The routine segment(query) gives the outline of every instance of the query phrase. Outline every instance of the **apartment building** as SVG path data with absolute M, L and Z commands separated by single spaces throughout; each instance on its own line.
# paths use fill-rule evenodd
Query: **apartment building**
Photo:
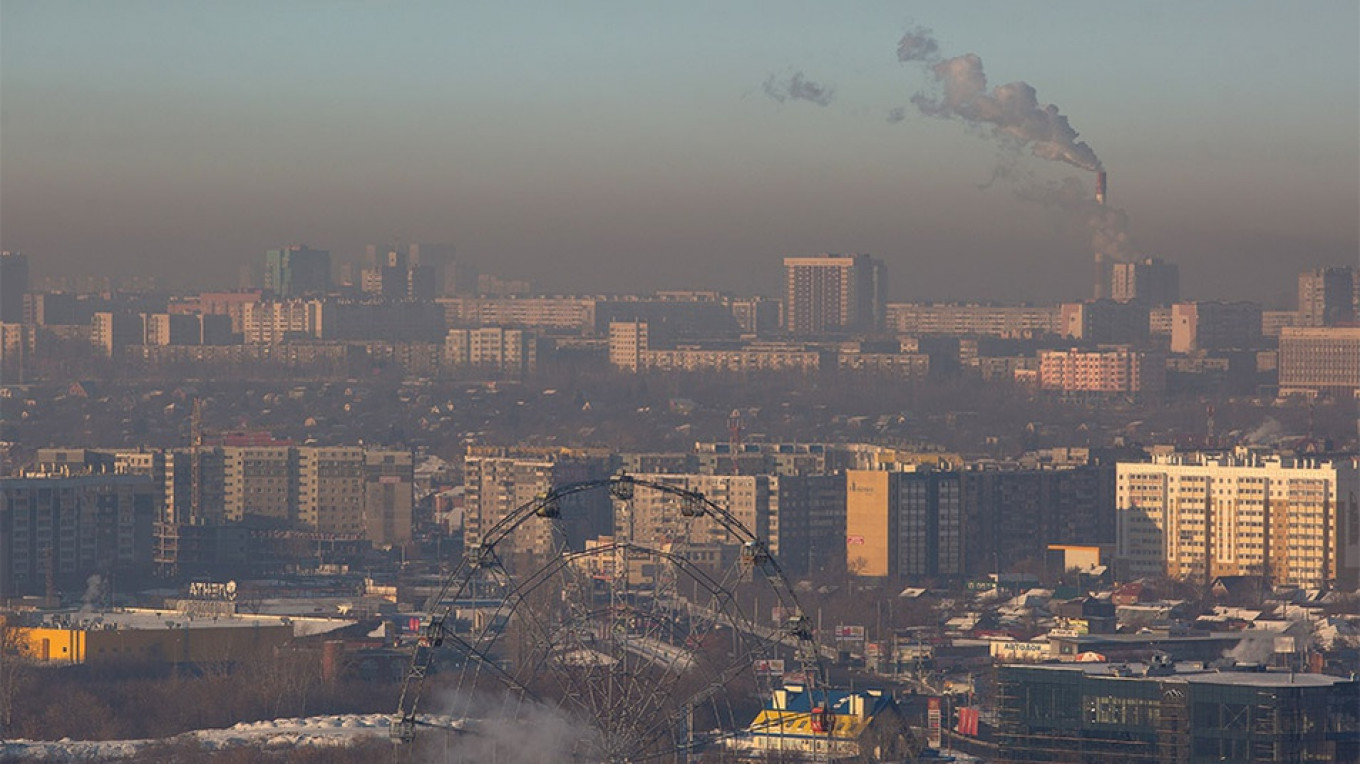
M 915 579 L 959 576 L 963 574 L 963 512 L 960 477 L 958 472 L 893 472 L 853 470 L 845 472 L 846 500 L 845 550 L 847 570 L 856 575 L 868 577 L 901 577 Z
M 1247 302 L 1224 302 L 1202 301 L 1175 304 L 1172 308 L 1171 352 L 1188 353 L 1201 350 L 1252 349 L 1262 346 L 1262 311 L 1259 304 Z
M 264 266 L 264 287 L 280 297 L 287 298 L 311 294 L 326 294 L 331 288 L 331 256 L 329 251 L 312 249 L 302 244 L 266 251 Z
M 735 373 L 758 372 L 811 372 L 820 369 L 821 353 L 797 344 L 761 343 L 735 348 L 680 347 L 673 349 L 648 350 L 640 354 L 639 363 L 642 369 L 650 370 L 695 372 L 710 371 Z
M 947 461 L 933 467 L 910 471 L 850 470 L 845 473 L 845 563 L 851 572 L 868 577 L 896 577 L 916 581 L 936 581 L 1042 564 L 1050 544 L 1098 545 L 1114 542 L 1114 468 L 1096 463 L 1049 465 L 986 463 L 953 470 Z
M 1039 385 L 1043 390 L 1067 394 L 1123 395 L 1128 394 L 1156 394 L 1165 390 L 1165 361 L 1161 355 L 1150 351 L 1136 350 L 1128 346 L 1109 346 L 1090 351 L 1080 349 L 1043 351 L 1039 354 Z
M 1050 545 L 1097 545 L 1114 543 L 1115 534 L 1114 497 L 1115 467 L 1079 456 L 1075 459 L 1060 463 L 1040 464 L 1007 462 L 971 464 L 961 472 L 964 524 L 964 568 L 967 576 L 1003 571 L 1044 560 Z
M 500 327 L 483 327 L 474 329 L 450 329 L 445 336 L 443 358 L 446 367 L 452 370 L 463 369 L 474 369 L 515 376 L 526 376 L 533 373 L 537 366 L 537 343 L 535 334 L 530 331 Z
M 1285 394 L 1296 392 L 1314 394 L 1322 392 L 1353 396 L 1360 392 L 1360 327 L 1291 327 L 1282 329 L 1280 333 L 1278 363 L 1280 393 Z
M 0 478 L 0 597 L 45 594 L 49 577 L 53 586 L 66 590 L 84 590 L 88 576 L 116 573 L 136 575 L 151 573 L 153 546 L 152 531 L 156 513 L 156 488 L 150 477 L 112 474 Z
M 608 493 L 602 490 L 585 491 L 566 498 L 559 505 L 561 520 L 558 524 L 546 518 L 530 517 L 512 534 L 504 538 L 495 538 L 490 535 L 497 524 L 520 508 L 564 485 L 606 478 L 610 472 L 608 454 L 567 449 L 510 449 L 473 446 L 464 459 L 464 554 L 476 554 L 484 543 L 494 543 L 499 551 L 545 555 L 565 546 L 582 550 L 587 539 L 610 535 L 613 529 L 612 509 Z M 554 528 L 563 529 L 559 536 Z
M 785 309 L 786 331 L 796 335 L 815 335 L 829 332 L 870 331 L 882 326 L 886 301 L 886 267 L 883 262 L 864 254 L 848 255 L 825 254 L 818 257 L 789 257 L 784 259 L 786 290 Z
M 44 449 L 38 457 L 37 472 L 50 475 L 105 474 L 145 477 L 155 489 L 155 522 L 176 525 L 214 525 L 247 522 L 280 528 L 301 529 L 371 541 L 381 547 L 410 541 L 414 478 L 411 452 L 349 446 L 315 447 L 275 443 L 267 445 L 206 446 L 196 449 L 149 449 L 133 451 L 106 451 L 71 449 Z
M 643 355 L 649 348 L 649 323 L 640 321 L 616 321 L 609 325 L 609 358 L 611 365 L 618 370 L 628 372 L 637 372 L 643 369 Z
M 845 566 L 844 530 L 846 526 L 846 479 L 844 473 L 836 474 L 779 474 L 770 477 L 769 541 L 776 558 L 786 574 L 798 576 L 839 573 Z
M 898 303 L 886 305 L 886 325 L 888 331 L 908 335 L 931 335 L 1020 337 L 1060 333 L 1063 327 L 1060 306 Z
M 1352 267 L 1333 267 L 1316 269 L 1300 273 L 1298 280 L 1298 306 L 1299 326 L 1310 327 L 1333 326 L 1354 324 L 1360 313 L 1360 269 Z
M 435 300 L 443 308 L 446 325 L 452 327 L 497 326 L 538 329 L 587 335 L 595 334 L 597 329 L 596 312 L 599 300 L 595 298 L 557 297 L 538 297 L 528 298 L 506 297 L 452 297 Z
M 288 339 L 320 337 L 321 312 L 322 300 L 289 299 L 291 300 L 267 301 L 242 304 L 242 327 L 243 341 L 247 344 L 276 344 Z
M 682 507 L 683 499 L 663 491 L 638 487 L 630 500 L 614 499 L 614 539 L 629 539 L 645 547 L 660 548 L 666 544 L 677 543 L 693 546 L 732 546 L 741 543 L 742 539 L 732 536 L 724 525 L 716 520 L 711 513 L 693 514 L 692 508 Z M 765 475 L 642 474 L 633 476 L 640 481 L 660 484 L 684 491 L 697 493 L 724 510 L 739 523 L 760 538 L 766 540 L 772 554 L 779 554 L 778 538 L 771 536 L 769 523 L 772 503 L 778 503 L 771 490 L 771 478 Z
M 412 540 L 412 512 L 414 504 L 414 467 L 412 454 L 408 451 L 388 451 L 366 450 L 363 456 L 363 499 L 359 527 L 362 533 L 374 546 L 382 547 L 397 546 Z M 354 484 L 347 478 L 346 488 Z
M 611 366 L 618 370 L 633 372 L 656 370 L 667 371 L 711 371 L 735 373 L 770 371 L 814 371 L 820 368 L 822 353 L 799 343 L 757 342 L 740 344 L 719 342 L 715 345 L 681 344 L 673 348 L 655 350 L 651 346 L 651 334 L 648 322 L 630 321 L 610 323 L 609 336 L 609 357 Z
M 1112 281 L 1110 294 L 1114 300 L 1123 302 L 1138 301 L 1148 305 L 1170 305 L 1179 301 L 1179 269 L 1177 265 L 1155 258 L 1147 258 L 1140 261 L 1114 263 L 1111 267 Z
M 1117 467 L 1117 557 L 1123 578 L 1167 576 L 1205 581 L 1224 575 L 1265 576 L 1274 584 L 1317 588 L 1331 585 L 1354 591 L 1360 574 L 1360 510 L 1356 459 L 1327 460 L 1264 454 L 1239 449 L 1231 453 L 1158 454 L 1151 463 L 1120 463 Z
M 145 327 L 142 315 L 126 311 L 101 311 L 93 314 L 90 330 L 90 341 L 92 346 L 105 357 L 112 357 L 127 346 L 143 344 L 145 336 Z
M 1141 301 L 1121 302 L 1109 298 L 1075 303 L 1064 303 L 1060 308 L 1062 327 L 1061 336 L 1090 343 L 1116 344 L 1123 343 L 1138 343 L 1148 338 L 1150 323 L 1148 306 Z

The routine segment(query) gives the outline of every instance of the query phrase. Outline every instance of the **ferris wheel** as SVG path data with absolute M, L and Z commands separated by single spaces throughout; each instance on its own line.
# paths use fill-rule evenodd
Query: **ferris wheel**
M 563 759 L 610 762 L 682 759 L 702 751 L 720 751 L 752 721 L 772 687 L 790 680 L 812 687 L 824 686 L 824 673 L 809 624 L 767 544 L 729 512 L 699 492 L 665 482 L 622 474 L 602 480 L 570 484 L 540 495 L 507 514 L 458 565 L 427 604 L 428 617 L 413 648 L 391 734 L 398 743 L 412 743 L 421 727 L 440 726 L 434 719 L 456 719 L 460 734 L 474 737 L 485 723 L 533 726 L 547 714 L 566 723 L 567 732 L 558 747 Z M 615 534 L 588 539 L 568 539 L 571 516 L 590 492 L 607 492 L 615 520 Z M 648 504 L 647 532 L 636 528 L 632 504 L 645 493 Z M 443 674 L 437 709 L 422 696 L 435 673 Z M 526 538 L 552 539 L 547 553 L 525 551 Z

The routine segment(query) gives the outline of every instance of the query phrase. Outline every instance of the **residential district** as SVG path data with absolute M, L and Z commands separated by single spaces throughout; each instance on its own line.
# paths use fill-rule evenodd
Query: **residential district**
M 131 277 L 118 284 L 61 276 L 30 284 L 28 256 L 5 252 L 0 275 L 0 760 L 35 758 L 82 740 L 97 758 L 169 756 L 164 747 L 195 731 L 330 714 L 374 755 L 440 760 L 1207 761 L 1360 761 L 1360 455 L 1355 404 L 1360 390 L 1360 283 L 1355 267 L 1302 272 L 1295 306 L 1181 299 L 1177 266 L 1157 259 L 1106 265 L 1090 299 L 1053 305 L 889 303 L 885 265 L 868 255 L 787 257 L 779 298 L 692 291 L 586 297 L 536 294 L 531 284 L 478 273 L 443 246 L 373 247 L 355 264 L 300 245 L 270 251 L 235 290 L 172 295 Z

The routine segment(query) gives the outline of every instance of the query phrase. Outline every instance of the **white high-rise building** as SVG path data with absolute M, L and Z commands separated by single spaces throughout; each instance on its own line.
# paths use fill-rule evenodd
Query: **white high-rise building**
M 498 550 L 537 555 L 550 555 L 564 544 L 573 549 L 582 549 L 586 540 L 610 533 L 613 523 L 608 493 L 602 490 L 584 491 L 564 498 L 560 503 L 562 535 L 558 536 L 553 523 L 539 517 L 530 517 L 507 537 L 497 537 L 493 533 L 499 523 L 531 503 L 565 485 L 599 480 L 608 476 L 608 459 L 601 454 L 563 449 L 472 447 L 464 461 L 464 544 L 465 554 L 476 554 L 484 543 L 494 545 Z
M 1275 584 L 1319 588 L 1327 585 L 1353 591 L 1360 582 L 1360 474 L 1356 458 L 1327 460 L 1280 455 L 1264 455 L 1240 449 L 1231 454 L 1191 453 L 1158 455 L 1151 463 L 1119 463 L 1116 471 L 1117 558 L 1122 579 L 1165 576 L 1206 581 L 1219 576 L 1246 575 L 1267 577 Z
M 731 535 L 724 525 L 710 515 L 690 517 L 677 509 L 677 500 L 672 494 L 640 488 L 629 501 L 616 501 L 614 538 L 629 539 L 648 548 L 682 540 L 691 544 L 736 545 L 743 541 Z M 772 553 L 778 554 L 777 541 L 770 538 L 769 519 L 772 511 L 777 511 L 777 494 L 772 494 L 770 475 L 641 474 L 633 476 L 641 481 L 667 485 L 681 490 L 699 493 L 724 510 L 743 526 L 767 542 Z

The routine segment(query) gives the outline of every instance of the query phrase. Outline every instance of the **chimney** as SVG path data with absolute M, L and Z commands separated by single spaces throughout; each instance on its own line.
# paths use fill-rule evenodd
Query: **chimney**
M 1094 290 L 1093 297 L 1098 300 L 1106 297 L 1106 289 L 1108 281 L 1103 252 L 1096 252 L 1094 256 Z M 1107 173 L 1102 170 L 1097 173 L 1095 192 L 1095 200 L 1098 205 L 1104 206 L 1106 201 L 1107 183 Z

